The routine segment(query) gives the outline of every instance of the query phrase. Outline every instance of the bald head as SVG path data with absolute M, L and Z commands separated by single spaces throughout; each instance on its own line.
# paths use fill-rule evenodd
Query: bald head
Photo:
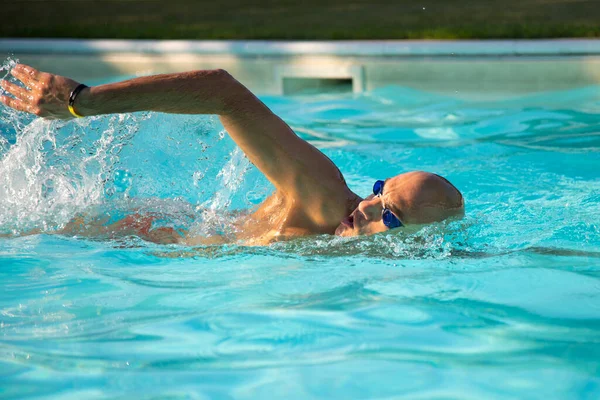
M 386 181 L 383 195 L 386 205 L 406 224 L 424 224 L 441 221 L 450 217 L 461 217 L 464 212 L 464 202 L 461 193 L 446 179 L 438 175 L 421 171 L 415 171 L 398 175 Z
M 435 174 L 419 171 L 415 171 L 398 175 L 385 181 L 382 192 L 377 195 L 373 194 L 363 199 L 349 217 L 345 218 L 336 229 L 335 234 L 342 236 L 368 235 L 388 231 L 389 225 L 383 219 L 384 214 L 388 209 L 398 218 L 403 226 L 418 225 L 441 221 L 451 217 L 462 217 L 464 210 L 464 205 L 462 195 L 448 180 Z

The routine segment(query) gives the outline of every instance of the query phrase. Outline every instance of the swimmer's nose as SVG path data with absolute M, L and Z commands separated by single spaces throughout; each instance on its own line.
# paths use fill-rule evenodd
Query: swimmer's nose
M 381 217 L 381 212 L 382 208 L 381 201 L 378 197 L 371 197 L 373 198 L 368 198 L 360 202 L 358 206 L 358 210 L 363 216 L 366 221 L 375 221 Z

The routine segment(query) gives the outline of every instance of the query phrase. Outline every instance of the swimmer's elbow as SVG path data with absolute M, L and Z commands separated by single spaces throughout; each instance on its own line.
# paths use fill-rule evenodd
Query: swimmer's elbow
M 251 91 L 235 78 L 227 71 L 223 69 L 219 69 L 214 71 L 219 78 L 219 86 L 218 91 L 222 96 L 223 109 L 221 115 L 237 116 L 244 115 L 260 115 L 261 111 L 268 110 L 264 105 Z
M 217 69 L 212 72 L 216 75 L 216 76 L 225 81 L 235 81 L 235 78 L 224 69 Z

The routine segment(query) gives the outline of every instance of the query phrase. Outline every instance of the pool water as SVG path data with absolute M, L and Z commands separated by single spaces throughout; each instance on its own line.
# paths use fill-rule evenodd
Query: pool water
M 443 174 L 463 192 L 466 200 L 466 217 L 461 221 L 431 225 L 412 235 L 400 232 L 346 239 L 323 235 L 265 247 L 213 246 L 192 248 L 148 243 L 134 237 L 88 239 L 47 234 L 18 236 L 36 227 L 51 233 L 79 212 L 105 214 L 115 219 L 134 210 L 161 213 L 160 224 L 195 230 L 202 235 L 225 231 L 235 212 L 257 205 L 273 188 L 233 145 L 214 116 L 178 116 L 150 113 L 108 116 L 67 122 L 49 122 L 0 108 L 0 232 L 13 237 L 0 239 L 0 398 L 164 398 L 225 399 L 233 398 L 340 399 L 393 398 L 446 399 L 600 398 L 600 87 L 594 86 L 559 92 L 516 96 L 503 100 L 466 100 L 390 86 L 362 94 L 327 94 L 293 97 L 261 96 L 262 100 L 306 139 L 318 146 L 338 165 L 357 194 L 367 195 L 375 180 L 416 169 Z

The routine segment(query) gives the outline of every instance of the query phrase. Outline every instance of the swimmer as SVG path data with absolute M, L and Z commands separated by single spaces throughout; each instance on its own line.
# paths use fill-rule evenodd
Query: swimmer
M 297 136 L 287 124 L 275 114 L 248 89 L 223 69 L 197 71 L 141 77 L 120 82 L 88 87 L 68 78 L 40 71 L 19 63 L 11 72 L 25 87 L 3 80 L 0 84 L 9 95 L 0 96 L 0 101 L 9 107 L 49 119 L 68 119 L 106 114 L 145 111 L 187 114 L 216 114 L 231 137 L 249 159 L 275 187 L 275 191 L 254 211 L 236 223 L 236 242 L 252 245 L 265 245 L 275 241 L 316 234 L 333 234 L 341 236 L 369 235 L 394 229 L 403 229 L 462 216 L 464 212 L 464 202 L 461 193 L 446 179 L 428 172 L 414 171 L 375 181 L 372 195 L 362 198 L 349 189 L 342 174 L 333 162 L 314 146 Z M 119 223 L 115 231 L 138 232 L 141 237 L 151 241 L 192 245 L 207 243 L 207 238 L 189 236 L 185 234 L 162 232 L 152 233 L 147 223 L 141 223 L 138 217 L 126 219 Z

